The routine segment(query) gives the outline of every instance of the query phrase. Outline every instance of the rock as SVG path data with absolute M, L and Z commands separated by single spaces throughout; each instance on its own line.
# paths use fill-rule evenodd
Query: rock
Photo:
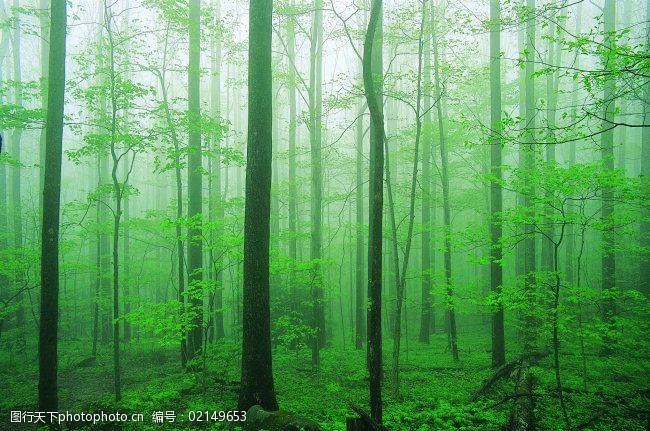
M 265 410 L 260 405 L 255 405 L 248 410 L 246 423 L 247 425 L 246 431 L 323 431 L 323 429 L 315 422 L 297 415 L 291 412 L 283 411 L 270 412 Z

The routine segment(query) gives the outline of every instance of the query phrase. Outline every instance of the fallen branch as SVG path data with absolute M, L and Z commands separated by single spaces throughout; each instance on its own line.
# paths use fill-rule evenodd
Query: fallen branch
M 391 431 L 386 427 L 379 424 L 366 412 L 362 409 L 350 402 L 349 406 L 354 412 L 358 414 L 369 427 L 374 431 Z
M 474 402 L 482 395 L 486 392 L 499 380 L 511 374 L 519 366 L 525 361 L 535 362 L 549 354 L 546 352 L 535 352 L 522 356 L 497 368 L 491 375 L 487 377 L 478 389 L 474 392 L 470 398 L 470 402 Z

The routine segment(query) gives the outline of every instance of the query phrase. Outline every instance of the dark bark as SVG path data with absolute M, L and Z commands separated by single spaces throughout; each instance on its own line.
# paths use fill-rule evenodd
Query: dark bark
M 384 132 L 384 121 L 382 109 L 377 96 L 381 93 L 381 87 L 377 91 L 375 81 L 381 82 L 383 78 L 382 59 L 380 55 L 382 44 L 382 0 L 372 0 L 371 13 L 365 38 L 362 63 L 364 88 L 371 120 L 370 155 L 369 212 L 368 291 L 369 304 L 368 317 L 368 363 L 370 378 L 370 404 L 371 416 L 376 423 L 382 424 L 382 333 L 381 328 L 382 242 L 383 206 Z
M 248 133 L 244 235 L 243 332 L 241 385 L 238 404 L 238 410 L 247 410 L 258 403 L 266 410 L 278 410 L 273 381 L 270 323 L 269 270 L 270 205 L 272 162 L 272 74 L 271 67 L 272 37 L 272 0 L 251 0 L 249 16 L 248 101 Z
M 62 146 L 65 79 L 66 21 L 66 8 L 67 4 L 65 0 L 53 1 L 51 5 L 52 28 L 49 47 L 48 98 L 45 165 L 43 199 L 44 210 L 47 216 L 42 219 L 41 266 L 41 300 L 39 334 L 39 381 L 38 386 L 40 411 L 58 411 L 57 379 L 58 359 L 57 343 L 58 339 L 59 260 L 59 236 Z

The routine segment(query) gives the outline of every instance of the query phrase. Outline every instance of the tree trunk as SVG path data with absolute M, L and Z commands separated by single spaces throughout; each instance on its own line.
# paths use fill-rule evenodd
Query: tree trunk
M 12 168 L 12 183 L 13 219 L 14 248 L 18 249 L 23 249 L 23 225 L 21 167 L 21 141 L 23 129 L 19 128 L 15 128 L 12 135 L 13 156 L 18 164 Z M 13 29 L 13 79 L 17 84 L 14 90 L 14 103 L 18 106 L 23 106 L 21 57 L 20 3 L 19 0 L 13 0 L 13 5 L 15 17 Z M 16 298 L 17 307 L 16 312 L 16 320 L 18 331 L 18 336 L 17 343 L 19 351 L 23 352 L 26 346 L 25 329 L 25 313 L 23 303 L 23 298 L 22 288 L 26 274 L 24 274 L 22 269 L 18 269 L 15 285 L 18 290 Z
M 501 112 L 502 108 L 501 91 L 501 54 L 500 31 L 501 23 L 500 0 L 490 0 L 490 77 L 491 111 L 490 162 L 490 170 L 492 177 L 490 185 L 490 199 L 491 227 L 490 269 L 491 291 L 495 295 L 497 304 L 492 316 L 492 367 L 497 368 L 505 364 L 504 308 L 500 298 L 503 281 L 503 270 L 502 263 L 503 255 L 501 242 L 502 238 L 502 218 L 501 214 L 503 201 L 501 184 L 502 178 L 502 167 Z
M 189 0 L 189 56 L 188 79 L 188 111 L 190 122 L 190 129 L 188 139 L 188 217 L 190 224 L 188 230 L 188 257 L 187 261 L 188 281 L 187 295 L 190 302 L 192 311 L 195 315 L 187 342 L 187 351 L 188 361 L 197 358 L 201 351 L 203 327 L 203 292 L 202 285 L 203 279 L 202 230 L 202 157 L 200 119 L 200 0 Z
M 536 22 L 534 17 L 536 13 L 535 6 L 535 0 L 527 0 L 526 7 L 529 15 L 526 24 L 526 38 L 525 77 L 524 81 L 525 99 L 525 122 L 524 139 L 526 143 L 523 150 L 523 164 L 525 178 L 534 175 L 536 154 L 535 144 L 536 110 L 534 81 L 535 65 L 535 43 L 536 33 L 535 28 Z M 527 222 L 524 227 L 524 278 L 525 292 L 531 304 L 536 303 L 536 258 L 535 225 Z M 534 329 L 535 325 L 531 310 L 526 310 L 524 326 L 524 353 L 533 350 L 535 340 Z M 531 197 L 535 196 L 535 188 L 531 186 L 526 190 L 522 192 L 522 203 L 525 214 L 530 220 L 536 216 Z
M 643 210 L 643 215 L 640 228 L 640 243 L 642 252 L 640 262 L 640 290 L 648 297 L 650 297 L 650 207 L 646 206 Z M 644 111 L 644 123 L 645 127 L 642 129 L 641 170 L 641 174 L 644 178 L 646 182 L 650 182 L 650 78 L 646 78 L 644 86 L 644 94 L 645 98 L 643 107 Z M 646 0 L 646 32 L 648 35 L 648 44 L 650 44 L 650 0 Z M 645 197 L 650 200 L 650 191 Z
M 431 97 L 428 90 L 431 85 L 430 73 L 431 67 L 431 54 L 430 29 L 426 28 L 423 42 L 423 85 L 426 90 L 424 94 L 424 112 L 423 127 L 424 141 L 422 159 L 422 203 L 421 216 L 422 226 L 421 249 L 421 270 L 422 276 L 420 321 L 419 342 L 429 344 L 430 336 L 432 297 L 431 235 L 431 142 L 432 117 L 431 113 L 432 105 Z
M 211 161 L 210 205 L 217 207 L 209 212 L 212 222 L 223 223 L 224 213 L 221 174 L 221 151 L 220 136 L 212 136 L 214 155 Z M 211 241 L 210 254 L 214 267 L 212 273 L 215 284 L 214 309 L 209 318 L 215 322 L 210 327 L 214 332 L 214 338 L 220 341 L 224 336 L 223 301 L 223 258 L 214 258 L 216 242 L 213 237 Z M 211 112 L 213 116 L 220 116 L 221 112 L 221 37 L 217 34 L 212 42 Z M 215 20 L 219 22 L 221 15 L 221 0 L 215 0 L 214 4 L 215 10 Z M 218 238 L 221 234 L 221 229 L 212 235 Z M 221 256 L 222 252 L 216 249 L 217 254 Z
M 366 303 L 364 291 L 364 272 L 365 266 L 363 260 L 364 237 L 363 228 L 364 207 L 363 202 L 364 196 L 363 163 L 363 114 L 365 110 L 365 104 L 359 110 L 356 128 L 356 141 L 357 145 L 356 158 L 356 249 L 355 276 L 355 348 L 358 350 L 362 348 L 364 339 L 366 335 L 365 307 Z
M 448 153 L 443 121 L 442 104 L 441 74 L 439 70 L 438 40 L 435 28 L 435 22 L 433 10 L 432 8 L 432 34 L 434 61 L 434 67 L 435 85 L 434 96 L 437 101 L 437 111 L 441 161 L 441 177 L 443 197 L 444 253 L 444 268 L 445 276 L 447 312 L 446 314 L 449 326 L 449 342 L 452 356 L 455 361 L 459 360 L 457 341 L 457 335 L 455 313 L 453 303 L 452 266 L 451 229 L 451 214 L 450 203 Z
M 370 404 L 371 416 L 377 423 L 382 424 L 382 347 L 381 314 L 382 254 L 383 182 L 384 156 L 383 152 L 384 138 L 384 121 L 380 96 L 382 92 L 383 71 L 381 54 L 383 34 L 382 27 L 382 0 L 372 0 L 370 17 L 365 38 L 362 64 L 364 88 L 371 119 L 370 154 L 369 212 L 368 291 L 369 302 L 368 319 L 368 363 L 370 378 Z M 376 88 L 375 79 L 379 84 Z
M 241 384 L 238 405 L 238 410 L 246 410 L 259 403 L 265 410 L 278 411 L 273 382 L 270 325 L 269 266 L 269 230 L 272 163 L 272 71 L 271 67 L 272 37 L 272 0 L 257 0 L 250 2 L 249 22 L 248 93 L 248 133 L 244 235 L 244 281 L 242 365 Z
M 310 258 L 312 262 L 311 285 L 313 308 L 313 327 L 316 335 L 312 340 L 312 366 L 318 368 L 320 363 L 319 351 L 325 342 L 323 284 L 323 276 L 321 267 L 322 227 L 322 157 L 321 153 L 322 101 L 322 40 L 323 34 L 322 13 L 322 0 L 315 0 L 311 40 L 310 59 L 309 119 L 311 166 L 311 235 Z
M 613 329 L 616 312 L 616 301 L 611 297 L 611 293 L 615 288 L 615 239 L 613 193 L 612 186 L 605 185 L 602 192 L 601 216 L 603 225 L 602 242 L 601 273 L 602 293 L 608 297 L 602 301 L 601 316 L 603 321 L 609 329 Z M 614 131 L 611 126 L 615 119 L 615 89 L 616 83 L 614 78 L 606 77 L 604 82 L 603 99 L 603 117 L 601 139 L 601 154 L 604 170 L 610 172 L 614 170 Z M 616 0 L 605 0 L 603 14 L 606 50 L 614 49 L 616 25 Z M 614 351 L 614 340 L 606 335 L 603 341 L 602 352 L 607 355 Z
M 50 51 L 48 73 L 48 93 L 45 166 L 44 178 L 43 205 L 48 217 L 43 217 L 41 235 L 41 298 L 39 336 L 39 402 L 38 406 L 41 411 L 58 411 L 57 373 L 58 365 L 58 353 L 57 349 L 58 335 L 59 265 L 59 230 L 63 123 L 65 82 L 66 20 L 66 1 L 52 1 L 51 17 L 52 27 L 49 47 Z

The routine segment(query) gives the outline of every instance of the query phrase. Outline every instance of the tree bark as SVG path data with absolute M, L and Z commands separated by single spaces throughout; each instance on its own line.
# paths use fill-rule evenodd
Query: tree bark
M 502 141 L 501 112 L 502 108 L 501 91 L 501 54 L 500 31 L 501 23 L 500 0 L 490 0 L 490 80 L 491 116 L 490 153 L 490 171 L 493 178 L 490 184 L 491 239 L 490 258 L 490 270 L 491 290 L 495 297 L 496 304 L 492 317 L 492 367 L 497 368 L 505 363 L 504 308 L 501 299 L 501 292 L 503 281 L 503 269 L 502 264 L 503 254 L 501 241 L 502 237 L 502 218 L 501 214 L 503 201 L 501 184 L 502 178 Z
M 246 410 L 259 403 L 265 410 L 278 411 L 273 382 L 270 325 L 269 266 L 269 230 L 272 163 L 272 70 L 271 66 L 272 38 L 272 0 L 251 0 L 249 14 L 248 101 L 248 133 L 244 235 L 243 332 L 241 384 L 238 405 L 238 410 Z
M 434 61 L 434 69 L 435 85 L 434 96 L 438 103 L 436 103 L 438 124 L 441 161 L 441 177 L 443 197 L 444 253 L 444 264 L 447 311 L 446 315 L 449 327 L 449 343 L 453 358 L 456 362 L 459 360 L 455 314 L 453 303 L 452 264 L 451 225 L 450 192 L 449 187 L 450 181 L 449 177 L 448 152 L 443 120 L 442 103 L 443 97 L 441 83 L 441 76 L 439 62 L 440 60 L 438 42 L 438 36 L 435 29 L 435 22 L 433 10 L 432 8 L 432 34 Z
M 187 261 L 188 283 L 187 295 L 191 305 L 191 310 L 194 315 L 192 322 L 192 328 L 188 334 L 187 351 L 188 361 L 197 358 L 201 351 L 203 328 L 203 290 L 202 286 L 203 276 L 202 217 L 202 155 L 200 121 L 201 117 L 200 106 L 200 15 L 201 11 L 200 0 L 189 0 L 189 56 L 188 79 L 188 111 L 190 122 L 190 127 L 188 140 L 188 219 L 190 224 L 188 230 L 188 252 Z
M 368 313 L 368 363 L 370 378 L 370 404 L 371 416 L 377 423 L 382 424 L 382 333 L 381 328 L 382 242 L 383 206 L 384 132 L 384 121 L 381 100 L 378 98 L 382 91 L 383 70 L 381 53 L 382 45 L 382 0 L 372 0 L 370 17 L 365 37 L 362 63 L 364 88 L 371 121 L 370 152 L 369 218 L 368 285 L 369 308 Z M 376 88 L 375 80 L 380 84 Z
M 58 335 L 59 264 L 59 231 L 63 124 L 65 79 L 66 23 L 66 8 L 67 4 L 65 0 L 53 0 L 51 9 L 52 31 L 50 36 L 48 78 L 48 93 L 45 166 L 44 174 L 43 207 L 48 216 L 42 218 L 41 259 L 41 300 L 39 334 L 39 410 L 44 411 L 58 411 L 58 390 L 57 385 L 58 353 L 57 349 Z
M 309 98 L 311 173 L 311 236 L 310 257 L 312 261 L 311 280 L 311 286 L 313 313 L 313 327 L 315 334 L 312 340 L 312 366 L 318 368 L 320 363 L 319 349 L 325 344 L 323 278 L 321 266 L 322 240 L 322 158 L 321 151 L 322 103 L 322 40 L 323 34 L 322 13 L 322 0 L 315 0 L 313 16 L 310 56 L 310 81 Z
M 601 266 L 601 289 L 606 298 L 602 301 L 601 312 L 601 317 L 606 326 L 612 329 L 614 324 L 614 318 L 616 314 L 616 301 L 610 296 L 615 287 L 615 239 L 613 193 L 611 185 L 605 185 L 602 192 L 601 220 L 603 224 Z M 602 126 L 604 130 L 601 134 L 601 153 L 603 168 L 606 172 L 612 172 L 614 168 L 614 131 L 610 126 L 615 120 L 615 91 L 616 83 L 614 78 L 606 77 L 604 82 L 603 97 L 603 119 Z M 615 49 L 616 31 L 616 0 L 605 0 L 603 11 L 605 49 L 610 50 Z M 605 336 L 603 341 L 602 352 L 607 355 L 614 351 L 613 341 L 610 336 Z M 607 63 L 603 66 L 607 69 Z

